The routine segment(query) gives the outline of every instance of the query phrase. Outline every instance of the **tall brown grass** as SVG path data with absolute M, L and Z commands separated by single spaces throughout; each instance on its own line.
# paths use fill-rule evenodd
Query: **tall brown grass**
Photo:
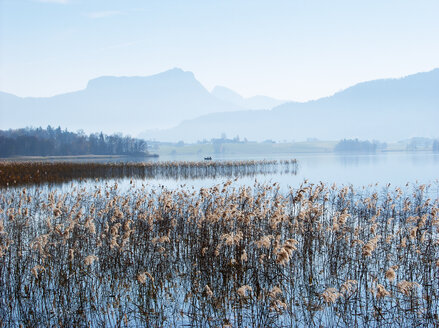
M 277 172 L 295 174 L 297 170 L 297 160 L 267 160 L 227 161 L 181 162 L 146 162 L 138 163 L 134 162 L 112 163 L 66 162 L 27 162 L 0 161 L 0 187 L 47 183 L 60 183 L 78 179 L 89 179 L 93 178 L 107 179 L 131 177 L 149 179 L 154 178 L 193 179 L 227 177 L 250 176 L 261 174 L 269 174 Z
M 134 187 L 123 193 L 113 186 L 89 192 L 79 189 L 64 193 L 38 188 L 2 190 L 0 198 L 0 326 L 52 327 L 127 327 L 146 326 L 155 327 L 188 325 L 198 327 L 248 326 L 259 327 L 318 327 L 439 326 L 439 215 L 438 200 L 427 199 L 427 186 L 418 186 L 412 193 L 388 189 L 376 193 L 345 187 L 305 184 L 286 193 L 281 193 L 277 184 L 237 188 L 228 182 L 211 188 L 198 190 Z

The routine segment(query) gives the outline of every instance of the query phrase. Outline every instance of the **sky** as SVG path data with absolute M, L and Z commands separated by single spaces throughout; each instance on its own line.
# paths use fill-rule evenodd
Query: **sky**
M 246 97 L 264 95 L 287 100 L 304 101 L 330 95 L 356 83 L 380 78 L 399 77 L 439 67 L 439 0 L 157 0 L 0 0 L 0 90 L 20 96 L 44 97 L 85 88 L 89 80 L 104 75 L 127 76 L 148 76 L 176 67 L 193 72 L 198 80 L 209 90 L 218 85 L 226 86 Z

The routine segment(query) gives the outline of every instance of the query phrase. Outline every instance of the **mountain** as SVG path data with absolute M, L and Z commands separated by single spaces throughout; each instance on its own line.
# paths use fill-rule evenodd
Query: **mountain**
M 184 120 L 195 118 L 202 115 L 217 112 L 235 111 L 242 109 L 234 104 L 225 102 L 213 96 L 197 81 L 192 73 L 176 68 L 156 75 L 145 77 L 114 77 L 110 76 L 100 77 L 90 81 L 84 90 L 68 93 L 46 98 L 22 98 L 9 94 L 0 92 L 0 129 L 18 128 L 28 126 L 60 126 L 72 130 L 83 129 L 87 131 L 100 131 L 113 132 L 117 131 L 134 134 L 147 129 L 165 128 L 174 126 Z
M 215 113 L 202 116 L 193 120 L 186 120 L 174 128 L 155 132 L 148 131 L 142 136 L 165 141 L 175 141 L 179 140 L 190 141 L 219 137 L 222 132 L 231 137 L 238 135 L 253 140 L 264 140 L 268 138 L 275 140 L 303 140 L 309 137 L 330 140 L 336 140 L 344 138 L 376 139 L 386 141 L 393 141 L 417 136 L 432 137 L 439 137 L 438 123 L 439 119 L 439 68 L 428 72 L 420 73 L 397 79 L 384 79 L 360 83 L 328 97 L 302 103 L 287 103 L 270 110 L 252 110 L 224 113 Z
M 222 86 L 217 86 L 211 91 L 212 95 L 225 102 L 241 107 L 245 109 L 271 109 L 282 104 L 288 102 L 284 100 L 280 100 L 264 96 L 256 96 L 248 98 L 245 98 L 240 95 L 232 90 Z

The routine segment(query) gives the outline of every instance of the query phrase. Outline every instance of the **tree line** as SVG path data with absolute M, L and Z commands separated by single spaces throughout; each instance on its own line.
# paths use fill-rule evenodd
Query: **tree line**
M 108 135 L 101 133 L 86 134 L 82 131 L 72 132 L 49 126 L 46 129 L 42 128 L 26 128 L 20 129 L 0 130 L 0 157 L 19 156 L 55 156 L 78 155 L 143 155 L 147 154 L 147 144 L 144 140 L 118 134 Z
M 377 149 L 379 145 L 377 142 L 363 141 L 361 141 L 357 139 L 344 139 L 337 143 L 337 144 L 334 149 L 335 152 L 360 152 L 371 153 L 376 152 Z

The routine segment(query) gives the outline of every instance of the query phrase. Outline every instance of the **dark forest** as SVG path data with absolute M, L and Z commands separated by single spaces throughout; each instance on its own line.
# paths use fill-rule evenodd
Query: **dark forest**
M 0 130 L 0 157 L 21 156 L 51 156 L 86 155 L 90 154 L 99 155 L 142 155 L 147 154 L 147 145 L 146 141 L 119 134 L 107 135 L 100 133 L 86 134 L 82 131 L 72 132 L 49 126 L 45 129 L 41 128 L 29 128 L 10 130 Z

